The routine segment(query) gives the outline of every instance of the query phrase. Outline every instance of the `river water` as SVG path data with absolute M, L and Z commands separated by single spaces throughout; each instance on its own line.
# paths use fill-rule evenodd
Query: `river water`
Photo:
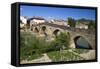
M 79 40 L 76 41 L 76 48 L 82 48 L 87 49 L 91 49 L 91 48 L 89 44 L 84 38 L 81 37 L 77 39 Z

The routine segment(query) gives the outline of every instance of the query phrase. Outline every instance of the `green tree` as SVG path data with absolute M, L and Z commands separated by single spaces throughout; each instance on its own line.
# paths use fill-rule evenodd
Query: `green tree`
M 70 25 L 70 27 L 75 27 L 76 23 L 75 19 L 71 18 L 68 18 L 68 25 Z
M 57 36 L 55 39 L 56 43 L 56 47 L 57 46 L 60 48 L 65 47 L 67 50 L 69 48 L 70 42 L 70 34 L 65 32 L 62 32 L 58 35 Z
M 91 20 L 88 25 L 88 29 L 95 29 L 95 25 L 94 21 Z

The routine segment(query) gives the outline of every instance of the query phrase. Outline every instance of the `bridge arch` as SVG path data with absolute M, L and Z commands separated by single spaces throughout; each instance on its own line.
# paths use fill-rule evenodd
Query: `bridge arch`
M 88 49 L 92 49 L 92 48 L 88 41 L 82 36 L 77 36 L 74 38 L 75 48 L 77 48 Z
M 43 30 L 45 33 L 46 27 L 47 26 L 42 26 L 41 30 L 42 28 L 42 32 Z
M 34 32 L 38 33 L 39 31 L 39 30 L 36 26 L 34 29 Z
M 57 36 L 61 31 L 59 29 L 55 29 L 53 32 L 53 35 Z

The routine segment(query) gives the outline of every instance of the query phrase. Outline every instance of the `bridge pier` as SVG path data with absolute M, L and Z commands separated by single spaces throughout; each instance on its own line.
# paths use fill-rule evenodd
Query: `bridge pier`
M 69 47 L 72 48 L 76 48 L 73 38 L 71 38 L 70 45 Z

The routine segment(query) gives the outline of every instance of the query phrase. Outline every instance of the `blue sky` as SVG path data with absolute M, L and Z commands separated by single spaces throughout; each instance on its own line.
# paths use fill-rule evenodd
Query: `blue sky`
M 31 17 L 36 16 L 40 16 L 46 19 L 54 19 L 52 18 L 58 19 L 62 19 L 67 20 L 68 17 L 73 17 L 71 18 L 78 19 L 83 18 L 95 20 L 95 10 L 91 9 L 83 9 L 69 8 L 61 8 L 51 7 L 47 7 L 33 6 L 26 6 L 22 5 L 21 7 L 20 5 L 20 15 L 22 16 Z

